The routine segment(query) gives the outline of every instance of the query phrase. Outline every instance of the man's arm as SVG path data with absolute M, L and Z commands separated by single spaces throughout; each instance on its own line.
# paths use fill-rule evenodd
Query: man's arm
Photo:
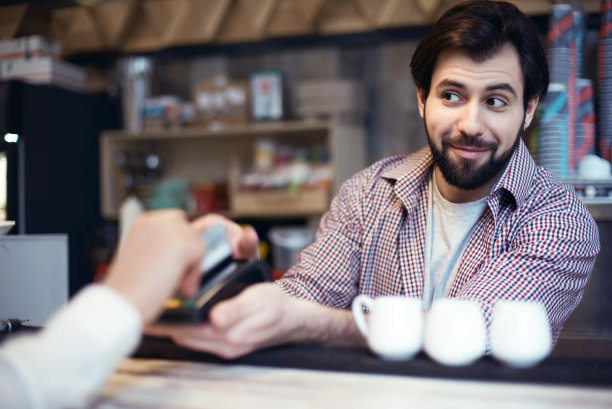
M 229 300 L 221 302 L 212 309 L 208 323 L 197 325 L 155 325 L 147 328 L 146 332 L 152 335 L 171 336 L 177 344 L 193 349 L 212 353 L 228 359 L 235 358 L 259 349 L 275 345 L 296 343 L 344 346 L 361 346 L 365 344 L 362 336 L 354 323 L 351 311 L 329 307 L 313 302 L 289 296 L 275 284 L 265 283 L 249 287 L 237 296 Z
M 284 278 L 275 283 L 260 284 L 247 288 L 238 296 L 220 303 L 211 309 L 209 323 L 194 325 L 165 325 L 157 324 L 146 327 L 145 332 L 151 335 L 171 337 L 177 344 L 197 350 L 211 353 L 227 358 L 234 358 L 268 346 L 291 343 L 312 343 L 328 345 L 364 345 L 364 340 L 353 321 L 351 312 L 345 309 L 357 294 L 357 284 L 360 266 L 362 228 L 361 223 L 361 186 L 369 176 L 367 170 L 356 175 L 344 184 L 332 202 L 330 211 L 324 215 L 314 244 L 302 251 L 297 265 L 290 269 Z
M 497 299 L 516 299 L 533 300 L 543 303 L 547 310 L 553 334 L 553 339 L 556 340 L 565 322 L 580 302 L 600 247 L 597 225 L 577 197 L 567 194 L 541 201 L 542 205 L 534 209 L 522 220 L 516 222 L 517 226 L 507 250 L 485 261 L 476 274 L 463 283 L 456 295 L 460 297 L 479 301 L 484 309 L 486 320 L 490 324 L 492 309 Z M 491 248 L 504 246 L 504 243 L 491 243 Z M 507 236 L 496 240 L 508 240 Z

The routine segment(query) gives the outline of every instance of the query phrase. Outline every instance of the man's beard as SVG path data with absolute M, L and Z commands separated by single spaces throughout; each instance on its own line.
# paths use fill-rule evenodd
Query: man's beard
M 435 146 L 429 134 L 426 120 L 424 115 L 424 122 L 427 139 L 433 155 L 434 162 L 439 168 L 445 180 L 451 185 L 464 190 L 471 190 L 481 187 L 492 179 L 504 169 L 511 158 L 519 142 L 520 136 L 520 129 L 512 147 L 505 152 L 498 158 L 496 158 L 498 143 L 494 141 L 486 142 L 479 139 L 462 135 L 453 140 L 443 137 L 441 142 L 442 146 L 441 150 Z M 458 158 L 458 162 L 451 159 L 448 151 L 451 144 L 455 147 L 482 149 L 489 149 L 491 153 L 489 160 L 478 167 L 475 160 L 463 158 Z

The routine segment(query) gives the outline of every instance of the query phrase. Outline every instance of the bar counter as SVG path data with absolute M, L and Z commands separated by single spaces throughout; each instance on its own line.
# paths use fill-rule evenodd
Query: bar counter
M 414 408 L 440 409 L 453 408 L 486 409 L 496 408 L 529 409 L 554 408 L 609 409 L 612 404 L 612 392 L 611 388 L 528 384 L 491 381 L 454 380 L 423 377 L 387 375 L 241 365 L 230 365 L 183 361 L 143 359 L 132 359 L 126 361 L 111 379 L 94 408 L 98 409 L 171 408 L 208 408 L 212 409 L 241 408 L 257 409 L 280 408 L 302 409 L 309 408 L 324 409 L 328 408 L 373 409 Z
M 394 408 L 398 407 L 455 408 L 612 408 L 612 360 L 575 358 L 552 355 L 534 368 L 516 369 L 506 367 L 490 358 L 484 358 L 467 367 L 445 367 L 434 362 L 422 353 L 410 361 L 393 362 L 379 359 L 365 349 L 311 346 L 282 346 L 259 351 L 235 360 L 227 360 L 182 348 L 163 338 L 146 337 L 132 358 L 125 361 L 111 379 L 94 407 L 98 409 L 121 408 L 282 408 Z

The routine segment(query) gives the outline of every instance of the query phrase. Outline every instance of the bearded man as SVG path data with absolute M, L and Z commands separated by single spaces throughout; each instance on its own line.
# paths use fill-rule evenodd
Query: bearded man
M 228 357 L 235 357 L 263 347 L 290 342 L 335 345 L 364 345 L 364 340 L 347 309 L 358 294 L 371 296 L 400 295 L 421 298 L 425 314 L 434 300 L 447 297 L 478 301 L 489 326 L 494 302 L 504 299 L 539 301 L 546 309 L 555 342 L 563 325 L 580 301 L 600 246 L 596 224 L 571 187 L 561 184 L 551 173 L 535 164 L 520 137 L 532 121 L 537 105 L 547 92 L 549 78 L 546 57 L 537 32 L 529 19 L 510 3 L 474 0 L 449 9 L 428 31 L 416 49 L 411 62 L 420 112 L 430 146 L 410 156 L 397 156 L 381 160 L 345 182 L 322 219 L 314 243 L 302 252 L 296 265 L 278 282 L 253 286 L 236 297 L 214 307 L 207 323 L 195 326 L 151 327 L 149 333 L 172 336 L 178 344 Z

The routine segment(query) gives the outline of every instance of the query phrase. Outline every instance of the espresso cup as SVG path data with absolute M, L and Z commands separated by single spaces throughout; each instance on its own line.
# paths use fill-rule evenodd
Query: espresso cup
M 355 321 L 359 329 L 366 339 L 369 347 L 373 352 L 384 359 L 393 360 L 403 360 L 410 359 L 421 350 L 423 341 L 423 313 L 421 300 L 414 298 L 399 296 L 384 296 L 373 299 L 365 295 L 360 295 L 353 300 L 352 310 Z M 364 312 L 366 306 L 370 312 L 367 321 Z
M 486 350 L 487 336 L 484 316 L 478 303 L 462 299 L 445 298 L 434 301 L 427 315 L 425 327 L 424 346 L 425 352 L 435 361 L 442 364 L 452 366 L 462 366 L 471 364 L 484 355 Z
M 550 326 L 547 314 L 543 304 L 532 301 L 515 301 L 501 300 L 496 302 L 494 306 L 490 331 L 491 353 L 494 357 L 505 364 L 513 367 L 524 368 L 534 366 L 542 360 L 550 353 L 552 346 L 552 338 Z

